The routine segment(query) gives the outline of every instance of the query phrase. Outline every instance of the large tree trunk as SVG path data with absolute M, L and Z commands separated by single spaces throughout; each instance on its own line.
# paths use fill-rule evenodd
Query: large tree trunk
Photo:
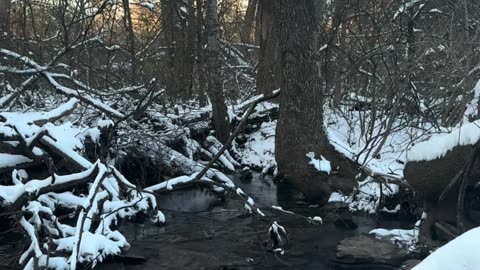
M 318 58 L 318 34 L 314 0 L 302 0 L 296 1 L 276 0 L 275 18 L 274 25 L 278 27 L 277 31 L 280 42 L 280 49 L 281 61 L 276 64 L 281 65 L 282 77 L 279 117 L 277 125 L 276 136 L 275 155 L 279 170 L 285 177 L 309 198 L 326 202 L 332 191 L 340 190 L 344 192 L 351 192 L 354 180 L 354 169 L 329 143 L 323 127 L 323 107 L 324 96 L 321 85 Z M 333 168 L 339 171 L 340 175 L 332 176 L 317 172 L 308 164 L 309 160 L 305 155 L 309 152 L 314 152 L 317 156 L 322 155 L 330 161 Z
M 214 125 L 215 125 L 216 136 L 223 144 L 228 140 L 230 131 L 227 110 L 223 90 L 222 65 L 220 39 L 217 0 L 207 0 L 206 5 L 206 19 L 207 41 L 207 47 L 206 51 L 207 57 L 208 81 L 208 94 L 212 104 Z
M 274 90 L 279 88 L 281 77 L 279 63 L 280 58 L 279 51 L 279 40 L 274 31 L 274 13 L 277 0 L 259 0 L 257 16 L 257 28 L 256 37 L 257 43 L 260 47 L 259 61 L 257 75 L 256 88 L 257 94 L 269 94 Z

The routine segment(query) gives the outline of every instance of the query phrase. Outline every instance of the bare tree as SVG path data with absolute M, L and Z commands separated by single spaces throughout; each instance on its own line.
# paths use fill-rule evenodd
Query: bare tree
M 208 85 L 208 93 L 213 109 L 213 117 L 217 139 L 218 138 L 223 144 L 228 140 L 230 131 L 226 104 L 223 89 L 222 65 L 220 36 L 220 27 L 218 19 L 218 11 L 217 0 L 206 0 L 206 19 L 207 41 L 207 47 L 206 51 L 207 57 Z
M 130 8 L 130 1 L 128 0 L 122 0 L 124 12 L 123 22 L 124 20 L 124 26 L 128 33 L 128 49 L 130 53 L 131 75 L 131 81 L 134 85 L 135 84 L 137 73 L 137 64 L 135 46 L 135 36 Z

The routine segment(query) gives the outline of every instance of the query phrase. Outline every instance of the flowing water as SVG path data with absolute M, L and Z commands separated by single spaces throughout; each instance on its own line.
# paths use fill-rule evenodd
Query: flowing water
M 207 191 L 198 189 L 182 191 L 159 198 L 159 203 L 165 211 L 167 222 L 166 226 L 160 227 L 145 223 L 141 224 L 126 223 L 119 228 L 125 235 L 133 247 L 126 253 L 134 257 L 138 256 L 147 259 L 143 264 L 129 265 L 124 262 L 110 262 L 100 266 L 98 269 L 272 269 L 393 269 L 392 267 L 369 265 L 342 265 L 335 262 L 335 251 L 337 243 L 344 238 L 367 232 L 375 228 L 409 228 L 412 224 L 392 219 L 388 220 L 362 215 L 352 217 L 353 222 L 359 226 L 354 229 L 347 229 L 328 222 L 321 225 L 310 224 L 304 219 L 276 213 L 273 219 L 267 219 L 256 216 L 244 216 L 244 207 L 237 199 L 227 199 L 223 204 L 219 204 L 219 200 Z M 286 184 L 274 184 L 270 179 L 262 179 L 257 176 L 249 184 L 236 180 L 236 184 L 255 200 L 256 204 L 265 209 L 273 205 L 281 206 L 285 209 L 311 217 L 316 216 L 327 217 L 333 213 L 302 202 L 301 197 Z M 272 252 L 267 232 L 271 221 L 276 221 L 286 228 L 289 242 L 284 255 L 276 255 Z
M 167 225 L 160 227 L 152 224 L 148 220 L 142 223 L 122 222 L 119 228 L 132 246 L 122 258 L 115 258 L 97 266 L 96 269 L 113 270 L 130 269 L 134 270 L 147 269 L 317 269 L 394 269 L 385 266 L 365 265 L 342 265 L 335 262 L 335 251 L 337 243 L 344 238 L 367 232 L 375 228 L 409 228 L 411 223 L 382 219 L 372 216 L 356 215 L 352 217 L 353 222 L 358 226 L 354 229 L 348 229 L 329 222 L 319 225 L 311 224 L 304 219 L 276 213 L 272 218 L 262 218 L 258 216 L 244 216 L 243 204 L 234 197 L 221 200 L 207 190 L 199 189 L 189 189 L 159 196 L 158 201 L 167 219 Z M 330 215 L 334 215 L 333 210 L 325 211 L 315 205 L 308 205 L 301 200 L 301 196 L 286 184 L 275 184 L 269 179 L 262 179 L 255 175 L 250 184 L 235 179 L 236 184 L 255 200 L 256 204 L 266 210 L 273 205 L 281 206 L 286 210 L 290 210 L 310 217 L 320 216 L 327 220 Z M 267 232 L 272 221 L 276 221 L 287 229 L 288 245 L 283 256 L 273 253 Z M 2 256 L 9 258 L 22 251 L 23 247 L 17 247 L 12 250 L 12 245 L 0 239 L 0 269 L 5 269 L 1 264 Z M 267 216 L 273 216 L 266 211 Z

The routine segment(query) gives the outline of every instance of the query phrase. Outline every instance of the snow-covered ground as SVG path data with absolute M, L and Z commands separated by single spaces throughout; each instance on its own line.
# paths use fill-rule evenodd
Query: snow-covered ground
M 438 249 L 421 262 L 421 263 L 412 269 L 416 270 L 475 270 L 480 269 L 480 258 L 478 254 L 478 244 L 480 237 L 480 227 L 469 230 Z
M 369 132 L 365 132 L 365 124 L 370 117 L 371 111 L 355 111 L 343 106 L 340 111 L 325 107 L 324 124 L 330 143 L 341 153 L 366 168 L 374 174 L 390 175 L 397 178 L 402 178 L 405 164 L 409 161 L 428 160 L 440 157 L 457 145 L 473 144 L 480 139 L 480 121 L 448 128 L 444 127 L 435 127 L 428 123 L 424 123 L 417 127 L 404 119 L 378 119 L 371 125 L 373 129 Z M 241 163 L 250 167 L 270 168 L 276 166 L 274 158 L 275 135 L 276 121 L 261 123 L 260 129 L 247 136 L 247 141 L 244 148 L 237 149 Z M 358 179 L 358 188 L 355 192 L 355 197 L 350 194 L 333 194 L 329 201 L 338 201 L 349 202 L 351 211 L 363 211 L 374 214 L 379 210 L 392 213 L 400 210 L 398 205 L 393 209 L 379 208 L 380 190 L 379 184 L 373 181 L 368 175 L 366 179 Z M 313 165 L 324 171 L 328 171 L 329 161 L 321 156 L 314 156 L 320 153 L 305 153 Z M 396 194 L 400 189 L 395 183 L 387 186 L 383 185 L 382 195 L 387 197 Z M 259 115 L 264 111 L 272 108 L 275 104 L 268 103 L 265 107 L 256 108 Z M 393 121 L 390 129 L 386 128 L 389 121 Z
M 276 167 L 276 164 L 274 155 L 275 139 L 275 135 L 276 121 L 271 121 L 262 123 L 259 130 L 252 133 L 247 136 L 247 140 L 243 148 L 235 148 L 238 153 L 242 164 L 251 167 L 263 168 L 264 171 L 266 171 L 272 167 Z
M 56 121 L 66 111 L 74 110 L 79 101 L 74 97 L 60 104 L 48 106 L 44 112 L 32 112 L 24 113 L 4 112 L 0 114 L 5 121 L 0 124 L 0 133 L 13 138 L 19 135 L 27 148 L 31 146 L 32 155 L 39 156 L 46 154 L 45 150 L 34 146 L 38 136 L 47 131 L 49 136 L 42 136 L 42 140 L 66 155 L 84 170 L 67 176 L 57 176 L 44 179 L 30 179 L 26 171 L 12 171 L 13 185 L 0 186 L 0 206 L 10 205 L 24 194 L 37 194 L 40 190 L 53 184 L 53 180 L 57 185 L 83 178 L 96 170 L 97 175 L 90 184 L 88 194 L 74 194 L 70 192 L 51 192 L 39 195 L 38 200 L 23 208 L 34 216 L 30 219 L 22 219 L 21 224 L 32 240 L 31 245 L 25 252 L 23 259 L 27 266 L 31 265 L 32 253 L 40 263 L 46 261 L 45 255 L 39 248 L 35 229 L 45 225 L 55 236 L 58 251 L 72 252 L 71 258 L 56 257 L 50 258 L 50 262 L 61 267 L 77 260 L 81 262 L 100 261 L 108 255 L 115 254 L 128 247 L 128 242 L 121 234 L 110 228 L 121 218 L 128 218 L 140 212 L 144 213 L 156 209 L 155 199 L 151 192 L 161 189 L 170 190 L 176 185 L 195 180 L 196 173 L 203 168 L 202 164 L 192 160 L 195 151 L 201 151 L 208 156 L 213 157 L 221 146 L 213 136 L 208 137 L 204 147 L 190 138 L 190 130 L 181 126 L 208 111 L 209 107 L 197 109 L 178 107 L 165 113 L 149 111 L 149 115 L 154 121 L 154 128 L 147 129 L 146 124 L 138 123 L 139 129 L 125 129 L 119 135 L 119 143 L 130 143 L 135 132 L 151 132 L 148 143 L 142 145 L 146 148 L 163 147 L 169 137 L 181 138 L 185 143 L 184 155 L 172 150 L 167 154 L 168 161 L 191 168 L 187 175 L 178 177 L 145 189 L 145 193 L 140 191 L 116 170 L 98 162 L 92 163 L 82 156 L 84 141 L 88 136 L 95 142 L 99 142 L 100 130 L 113 124 L 109 118 L 88 116 L 90 125 L 79 124 L 78 117 L 68 118 L 61 122 Z M 427 123 L 420 127 L 411 126 L 402 119 L 394 119 L 390 130 L 385 130 L 388 119 L 378 119 L 371 125 L 374 129 L 365 133 L 364 120 L 371 113 L 367 111 L 351 111 L 344 107 L 342 112 L 325 109 L 324 125 L 330 142 L 340 153 L 366 167 L 374 174 L 386 174 L 402 178 L 404 166 L 407 161 L 428 160 L 440 157 L 457 145 L 474 144 L 480 137 L 480 121 L 451 128 L 435 129 Z M 274 170 L 276 166 L 274 157 L 276 121 L 272 119 L 259 124 L 258 129 L 245 137 L 246 141 L 242 146 L 234 143 L 233 152 L 237 154 L 237 161 L 226 151 L 220 158 L 220 163 L 230 171 L 245 166 L 263 169 L 263 174 Z M 348 203 L 351 211 L 364 211 L 372 214 L 381 211 L 393 213 L 401 209 L 398 205 L 393 209 L 380 208 L 379 201 L 381 196 L 392 196 L 401 189 L 393 183 L 382 188 L 368 176 L 358 180 L 358 187 L 353 194 L 332 193 L 329 201 L 340 201 Z M 380 229 L 370 232 L 381 238 L 386 238 L 410 248 L 415 244 L 418 233 L 417 229 L 388 231 Z M 235 187 L 232 181 L 219 171 L 211 169 L 202 180 L 209 181 L 215 175 L 223 186 L 236 190 L 236 194 L 245 200 L 245 208 L 260 215 L 264 215 L 249 196 Z M 40 217 L 46 214 L 52 216 L 58 206 L 72 210 L 82 208 L 76 228 L 54 220 L 44 221 Z M 34 156 L 0 153 L 0 168 L 12 168 L 16 165 L 31 162 Z M 327 173 L 331 170 L 330 162 L 320 153 L 304 153 L 314 167 Z M 259 105 L 251 117 L 262 116 L 277 105 L 269 103 Z M 236 112 L 240 111 L 249 103 L 248 101 L 229 108 L 229 116 L 231 120 L 239 118 Z M 89 220 L 96 214 L 103 218 L 99 227 L 88 230 L 92 225 Z M 155 222 L 165 223 L 165 216 L 157 210 L 151 217 Z M 122 195 L 121 186 L 127 186 L 128 196 Z M 163 135 L 157 142 L 149 140 L 157 134 Z M 86 226 L 83 231 L 77 230 L 80 226 Z M 85 239 L 76 247 L 80 238 Z M 92 241 L 92 245 L 86 245 L 87 241 Z M 102 207 L 97 203 L 103 201 Z

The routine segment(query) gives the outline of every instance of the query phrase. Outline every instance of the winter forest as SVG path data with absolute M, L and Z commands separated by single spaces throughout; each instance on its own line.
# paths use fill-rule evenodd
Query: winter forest
M 480 0 L 59 0 L 0 0 L 0 269 L 116 269 L 351 269 L 480 270 L 480 100 Z

